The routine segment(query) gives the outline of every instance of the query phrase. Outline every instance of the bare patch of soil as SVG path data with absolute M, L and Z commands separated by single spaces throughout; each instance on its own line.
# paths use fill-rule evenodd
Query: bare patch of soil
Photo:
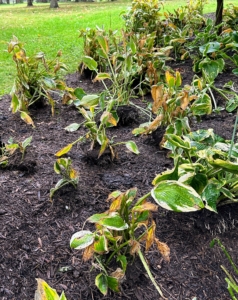
M 63 106 L 58 102 L 55 116 L 51 117 L 50 108 L 46 106 L 31 111 L 36 125 L 35 129 L 25 124 L 19 117 L 9 112 L 10 100 L 9 96 L 4 96 L 0 103 L 0 135 L 4 143 L 11 137 L 18 141 L 22 141 L 29 136 L 33 136 L 31 145 L 22 164 L 12 162 L 8 168 L 0 170 L 0 285 L 0 299 L 5 300 L 33 299 L 36 286 L 35 278 L 42 278 L 59 291 L 64 290 L 68 300 L 115 299 L 150 300 L 158 299 L 158 294 L 148 278 L 139 260 L 135 260 L 133 266 L 129 266 L 125 281 L 121 284 L 121 293 L 115 294 L 110 292 L 106 297 L 102 296 L 93 283 L 97 271 L 91 269 L 91 264 L 82 262 L 81 253 L 70 249 L 69 241 L 73 233 L 81 229 L 86 219 L 93 214 L 105 211 L 108 207 L 105 200 L 110 192 L 117 189 L 124 191 L 131 187 L 137 187 L 139 196 L 149 192 L 152 187 L 151 183 L 155 175 L 171 167 L 172 162 L 167 156 L 167 152 L 160 149 L 158 143 L 150 136 L 134 137 L 131 132 L 140 122 L 141 114 L 136 110 L 130 118 L 124 113 L 123 123 L 118 127 L 110 129 L 109 134 L 114 137 L 115 142 L 133 140 L 137 143 L 140 152 L 138 156 L 131 153 L 122 145 L 117 148 L 118 158 L 112 161 L 109 156 L 102 160 L 86 158 L 85 151 L 80 145 L 73 147 L 69 154 L 72 159 L 74 167 L 79 171 L 80 179 L 76 190 L 70 185 L 56 192 L 52 204 L 49 200 L 49 192 L 59 179 L 53 169 L 55 158 L 54 154 L 60 149 L 77 138 L 85 131 L 82 127 L 78 132 L 68 133 L 63 129 L 70 124 L 82 122 L 82 117 L 72 106 Z M 238 250 L 237 245 L 238 205 L 220 207 L 218 215 L 205 210 L 199 212 L 182 214 L 167 211 L 161 208 L 154 215 L 157 227 L 157 237 L 168 244 L 171 250 L 171 261 L 167 264 L 155 248 L 148 252 L 146 256 L 151 269 L 165 296 L 172 300 L 191 300 L 195 297 L 199 300 L 225 300 L 230 298 L 226 289 L 225 276 L 220 267 L 221 263 L 231 269 L 219 247 L 211 249 L 208 243 L 217 236 L 226 246 L 237 264 Z M 193 123 L 193 129 L 204 128 L 213 128 L 214 132 L 226 138 L 231 139 L 235 116 L 223 111 L 203 118 L 201 123 Z M 68 84 L 74 87 L 82 87 L 89 93 L 94 93 L 101 87 L 92 83 L 90 79 L 85 79 L 77 73 L 68 76 Z M 173 67 L 183 68 L 185 81 L 192 79 L 191 66 L 184 63 Z M 237 77 L 228 72 L 219 76 L 218 80 L 221 84 L 231 80 L 238 83 Z

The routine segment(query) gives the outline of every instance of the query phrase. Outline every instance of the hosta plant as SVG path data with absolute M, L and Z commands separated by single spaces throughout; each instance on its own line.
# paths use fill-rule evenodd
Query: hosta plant
M 226 268 L 222 265 L 221 266 L 222 270 L 224 271 L 227 277 L 226 276 L 225 280 L 227 284 L 227 288 L 232 300 L 237 300 L 238 292 L 238 281 L 236 277 L 231 275 Z M 210 247 L 214 247 L 215 243 L 217 243 L 220 247 L 226 256 L 228 260 L 233 268 L 234 271 L 237 277 L 238 273 L 238 268 L 235 264 L 230 255 L 225 247 L 218 238 L 215 238 L 215 240 L 214 238 L 210 244 Z
M 87 95 L 82 88 L 78 88 L 73 92 L 76 98 L 73 102 L 85 120 L 82 124 L 75 123 L 71 124 L 64 129 L 70 132 L 76 131 L 79 127 L 83 125 L 87 130 L 87 132 L 76 140 L 57 152 L 55 156 L 61 156 L 69 152 L 73 146 L 79 142 L 85 142 L 90 141 L 90 145 L 89 150 L 91 150 L 98 146 L 99 150 L 98 158 L 104 153 L 106 149 L 110 150 L 113 160 L 115 156 L 114 147 L 121 144 L 125 144 L 128 150 L 136 154 L 139 154 L 139 151 L 136 145 L 133 141 L 121 142 L 114 143 L 113 138 L 109 138 L 107 134 L 106 129 L 113 126 L 116 126 L 118 121 L 118 116 L 115 110 L 115 108 L 117 101 L 112 98 L 106 99 L 107 92 L 100 95 L 95 94 Z M 98 73 L 97 77 L 101 80 L 107 74 Z M 93 64 L 94 60 L 89 59 L 91 63 L 87 62 L 91 69 Z M 100 119 L 96 118 L 100 112 Z
M 76 233 L 71 237 L 70 244 L 71 248 L 79 250 L 83 250 L 83 260 L 87 261 L 91 259 L 100 272 L 96 277 L 95 282 L 102 294 L 106 295 L 109 288 L 117 293 L 120 289 L 120 283 L 125 277 L 126 271 L 128 264 L 134 256 L 138 255 L 149 277 L 160 295 L 164 298 L 162 292 L 153 277 L 144 257 L 143 250 L 148 251 L 154 244 L 163 256 L 165 260 L 169 261 L 169 255 L 170 251 L 167 245 L 161 242 L 155 235 L 156 226 L 152 216 L 152 212 L 157 210 L 157 206 L 147 200 L 148 195 L 146 195 L 135 202 L 137 190 L 135 187 L 125 192 L 115 191 L 110 194 L 107 200 L 110 204 L 109 209 L 103 213 L 93 215 L 86 220 L 89 222 L 95 224 L 95 231 L 86 230 L 82 230 Z M 112 269 L 112 264 L 116 266 L 114 272 Z
M 217 212 L 217 206 L 237 202 L 238 192 L 238 144 L 234 144 L 230 141 L 227 141 L 215 134 L 212 129 L 207 130 L 199 130 L 185 135 L 181 137 L 174 134 L 167 134 L 164 147 L 171 151 L 171 156 L 174 160 L 174 169 L 166 171 L 156 176 L 152 183 L 156 186 L 151 193 L 158 204 L 165 208 L 176 211 L 188 211 L 200 209 L 204 207 L 212 211 Z M 192 200 L 196 205 L 191 209 L 189 204 Z
M 66 66 L 59 61 L 61 54 L 60 50 L 57 54 L 55 59 L 51 60 L 47 60 L 45 54 L 41 52 L 34 56 L 28 57 L 22 43 L 15 37 L 14 37 L 8 44 L 8 52 L 12 54 L 13 59 L 16 65 L 17 74 L 11 92 L 12 99 L 11 102 L 11 108 L 13 113 L 20 112 L 21 117 L 25 122 L 34 126 L 33 121 L 29 114 L 29 108 L 32 104 L 46 100 L 51 105 L 52 115 L 54 112 L 55 102 L 51 96 L 50 92 L 54 90 L 63 90 L 67 89 L 65 83 L 59 79 L 59 71 L 66 70 Z
M 74 186 L 75 189 L 77 185 L 79 180 L 79 176 L 77 171 L 72 167 L 72 162 L 70 158 L 58 158 L 54 164 L 54 169 L 55 173 L 62 176 L 62 177 L 56 184 L 54 188 L 51 188 L 50 193 L 50 199 L 52 200 L 54 193 L 61 188 L 66 185 L 70 184 Z
M 35 293 L 34 300 L 67 300 L 66 296 L 65 295 L 63 291 L 60 296 L 58 294 L 55 289 L 51 288 L 45 281 L 39 278 L 37 278 L 37 289 Z
M 140 127 L 133 130 L 133 134 L 148 134 L 154 131 L 160 126 L 165 127 L 169 126 L 169 131 L 176 132 L 179 134 L 183 134 L 190 131 L 188 120 L 188 116 L 200 116 L 206 114 L 210 114 L 212 110 L 211 99 L 207 95 L 203 94 L 194 86 L 190 86 L 186 85 L 181 88 L 182 81 L 181 74 L 177 71 L 173 74 L 167 70 L 165 73 L 165 83 L 163 83 L 152 86 L 151 92 L 153 100 L 152 111 L 156 116 L 151 122 L 141 124 Z
M 32 136 L 27 138 L 22 142 L 15 142 L 11 137 L 6 144 L 1 142 L 0 145 L 0 166 L 3 167 L 7 166 L 9 160 L 11 156 L 13 156 L 16 151 L 18 150 L 21 152 L 22 158 L 21 160 L 23 160 L 25 155 L 26 149 L 30 144 L 32 139 Z

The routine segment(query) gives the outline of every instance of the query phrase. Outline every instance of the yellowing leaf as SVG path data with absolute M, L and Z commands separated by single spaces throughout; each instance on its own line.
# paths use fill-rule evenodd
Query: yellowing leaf
M 25 53 L 25 51 L 21 50 L 15 53 L 15 57 L 19 60 L 24 60 L 26 58 Z
M 55 289 L 53 289 L 43 280 L 39 278 L 37 278 L 37 289 L 35 293 L 35 300 L 58 300 L 60 299 Z
M 149 229 L 146 236 L 146 250 L 147 252 L 153 243 L 155 239 L 155 233 L 156 225 L 154 221 L 152 221 L 152 225 Z
M 147 128 L 145 132 L 145 134 L 148 134 L 156 130 L 160 125 L 164 117 L 164 115 L 160 114 L 162 115 L 158 115 L 153 122 L 151 122 L 149 126 Z
M 157 245 L 157 247 L 159 251 L 165 260 L 168 262 L 170 261 L 170 249 L 167 244 L 159 241 L 159 239 L 155 238 L 155 241 Z
M 23 120 L 28 124 L 33 125 L 31 126 L 35 127 L 34 124 L 34 123 L 31 117 L 25 112 L 21 112 L 21 114 L 20 115 L 22 120 Z
M 68 144 L 67 146 L 58 151 L 58 152 L 54 155 L 59 157 L 69 152 L 71 149 L 73 145 L 74 144 Z
M 175 77 L 168 71 L 165 72 L 166 83 L 167 83 L 169 87 L 174 87 L 175 83 Z
M 73 179 L 77 178 L 78 177 L 78 173 L 75 169 L 71 168 L 70 173 L 70 178 Z
M 163 98 L 164 90 L 164 85 L 160 85 L 158 86 L 154 85 L 153 87 L 152 85 L 151 91 L 152 97 L 154 101 L 153 103 L 152 110 L 153 113 L 156 113 L 160 107 L 162 107 L 165 102 L 165 99 Z
M 168 26 L 174 29 L 178 28 L 175 26 L 177 25 L 172 24 L 174 23 L 169 23 Z
M 158 210 L 158 206 L 155 204 L 150 202 L 146 202 L 140 205 L 134 206 L 134 208 L 132 210 L 136 212 L 150 211 L 154 211 L 154 212 Z
M 121 195 L 114 200 L 113 201 L 110 206 L 109 211 L 109 212 L 118 211 L 120 209 L 121 205 L 121 203 L 123 195 Z
M 189 104 L 190 103 L 190 99 L 188 93 L 188 91 L 185 91 L 184 90 L 183 95 L 180 99 L 180 104 L 181 102 L 180 106 L 182 110 L 185 110 Z

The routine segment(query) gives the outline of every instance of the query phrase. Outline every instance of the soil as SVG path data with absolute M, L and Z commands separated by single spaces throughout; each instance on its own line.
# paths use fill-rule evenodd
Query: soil
M 0 300 L 24 300 L 33 299 L 36 288 L 36 278 L 42 278 L 59 292 L 64 290 L 68 300 L 111 299 L 153 300 L 160 298 L 138 259 L 129 265 L 125 281 L 121 283 L 120 294 L 109 292 L 107 296 L 100 294 L 94 283 L 97 270 L 91 268 L 91 263 L 82 261 L 80 251 L 70 249 L 69 242 L 73 233 L 82 229 L 86 219 L 93 214 L 105 211 L 108 207 L 106 200 L 109 193 L 115 190 L 125 191 L 132 187 L 138 187 L 138 197 L 151 191 L 153 178 L 159 173 L 172 166 L 172 161 L 167 156 L 166 150 L 159 148 L 159 143 L 151 136 L 134 137 L 131 132 L 133 128 L 138 127 L 142 119 L 141 112 L 133 110 L 131 117 L 124 116 L 122 124 L 109 130 L 109 134 L 116 142 L 134 140 L 140 151 L 139 155 L 128 152 L 123 145 L 117 147 L 117 158 L 113 160 L 107 155 L 99 159 L 95 156 L 86 155 L 84 147 L 79 144 L 74 146 L 68 154 L 73 162 L 73 166 L 80 174 L 79 184 L 75 190 L 73 186 L 66 186 L 55 193 L 53 202 L 49 202 L 49 192 L 60 178 L 54 171 L 55 153 L 85 132 L 83 127 L 76 132 L 68 133 L 63 129 L 71 123 L 82 123 L 82 118 L 77 110 L 72 106 L 64 106 L 57 100 L 56 115 L 52 117 L 49 105 L 38 109 L 34 108 L 31 113 L 36 129 L 24 123 L 17 114 L 9 112 L 10 96 L 5 94 L 0 102 L 0 136 L 4 144 L 11 137 L 20 142 L 31 135 L 33 139 L 22 162 L 20 156 L 9 161 L 9 167 L 0 170 L 0 277 Z M 238 236 L 237 232 L 238 220 L 238 206 L 234 204 L 220 207 L 217 214 L 206 210 L 190 213 L 177 213 L 160 208 L 153 216 L 156 223 L 156 234 L 160 241 L 167 243 L 171 250 L 170 263 L 166 263 L 154 247 L 146 255 L 147 261 L 156 280 L 167 298 L 173 300 L 225 300 L 230 298 L 226 288 L 225 275 L 219 265 L 224 264 L 229 271 L 231 268 L 219 246 L 210 249 L 209 244 L 213 238 L 218 237 L 228 249 L 235 263 L 238 263 Z M 231 139 L 235 115 L 224 110 L 217 114 L 211 114 L 192 124 L 192 130 L 213 128 L 214 132 L 227 139 Z M 102 87 L 76 73 L 67 76 L 67 85 L 74 87 L 81 87 L 88 93 L 95 93 Z M 172 67 L 182 70 L 184 83 L 189 83 L 193 75 L 191 71 L 191 61 L 176 64 Z M 218 77 L 217 84 L 221 85 L 230 80 L 238 85 L 238 79 L 228 70 Z M 222 105 L 222 100 L 217 96 L 218 105 Z M 143 102 L 137 99 L 138 106 Z M 85 228 L 89 228 L 86 223 Z

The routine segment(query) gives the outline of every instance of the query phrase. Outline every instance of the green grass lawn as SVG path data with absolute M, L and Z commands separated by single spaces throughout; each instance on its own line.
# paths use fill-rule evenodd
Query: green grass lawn
M 88 27 L 95 28 L 96 25 L 100 27 L 116 29 L 120 29 L 123 25 L 123 21 L 120 15 L 121 12 L 126 10 L 132 1 L 120 0 L 117 1 L 100 3 L 84 2 L 74 3 L 76 2 L 59 3 L 60 9 L 49 9 L 49 4 L 35 3 L 32 8 L 27 8 L 26 3 L 14 5 L 0 5 L 0 95 L 10 92 L 11 86 L 14 79 L 15 70 L 15 66 L 11 56 L 7 51 L 7 42 L 9 42 L 13 35 L 17 36 L 19 40 L 23 42 L 28 55 L 34 54 L 40 51 L 44 52 L 48 58 L 53 58 L 56 54 L 58 50 L 62 50 L 63 54 L 62 58 L 68 67 L 71 73 L 77 70 L 78 63 L 82 52 L 82 40 L 78 38 L 79 34 L 79 30 Z M 165 0 L 165 10 L 171 10 L 187 3 L 185 0 L 181 1 Z M 216 4 L 216 0 L 212 0 L 206 5 L 205 12 L 210 12 L 215 10 Z M 227 4 L 231 2 L 235 3 L 235 1 L 227 1 Z

